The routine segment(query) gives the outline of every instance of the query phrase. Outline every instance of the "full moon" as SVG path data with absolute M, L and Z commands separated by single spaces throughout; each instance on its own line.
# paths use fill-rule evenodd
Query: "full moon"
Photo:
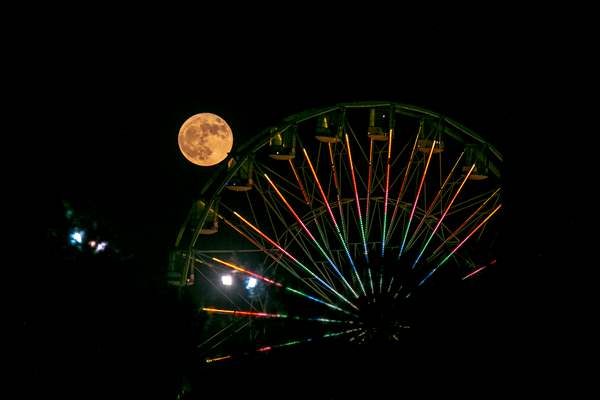
M 233 136 L 232 131 L 228 124 L 220 117 L 211 113 L 199 113 L 187 119 L 183 124 L 180 129 L 178 137 L 178 142 L 180 150 L 187 160 L 199 166 L 210 166 L 215 165 L 224 160 L 232 149 L 233 141 Z

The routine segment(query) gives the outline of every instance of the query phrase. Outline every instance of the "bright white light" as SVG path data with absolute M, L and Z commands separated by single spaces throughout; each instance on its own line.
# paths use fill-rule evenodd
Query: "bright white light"
M 95 251 L 97 253 L 105 250 L 108 244 L 106 241 L 103 241 L 98 243 Z
M 257 279 L 252 277 L 250 277 L 247 281 L 247 283 L 246 288 L 249 289 L 256 287 L 257 283 Z
M 231 286 L 233 282 L 232 276 L 230 275 L 223 275 L 221 278 L 222 284 L 227 286 Z
M 95 247 L 97 243 L 95 243 L 97 242 L 93 240 L 89 242 L 89 246 L 93 248 Z

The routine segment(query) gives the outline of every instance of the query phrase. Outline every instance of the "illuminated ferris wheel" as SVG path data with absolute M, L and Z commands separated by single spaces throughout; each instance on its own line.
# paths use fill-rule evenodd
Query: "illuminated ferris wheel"
M 345 103 L 292 115 L 235 149 L 201 191 L 201 199 L 195 202 L 177 238 L 169 270 L 169 283 L 194 292 L 205 320 L 199 350 L 208 364 L 302 346 L 341 340 L 354 343 L 399 340 L 402 330 L 414 326 L 406 309 L 434 281 L 470 279 L 495 262 L 494 244 L 497 234 L 497 216 L 501 208 L 500 172 L 503 156 L 486 140 L 457 122 L 431 111 L 410 105 L 386 102 Z

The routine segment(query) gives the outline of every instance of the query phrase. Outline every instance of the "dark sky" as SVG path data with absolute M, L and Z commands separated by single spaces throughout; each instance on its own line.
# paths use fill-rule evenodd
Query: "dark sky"
M 368 100 L 389 100 L 424 107 L 445 115 L 469 127 L 496 145 L 505 157 L 507 232 L 505 272 L 497 274 L 496 294 L 502 293 L 501 285 L 518 280 L 494 307 L 511 324 L 522 324 L 527 343 L 550 324 L 552 309 L 558 304 L 553 294 L 561 272 L 546 266 L 558 239 L 547 235 L 558 226 L 569 228 L 572 219 L 546 217 L 554 210 L 544 194 L 552 195 L 556 181 L 564 182 L 563 207 L 571 202 L 567 194 L 572 186 L 561 166 L 547 162 L 548 131 L 558 129 L 549 118 L 560 98 L 560 87 L 549 85 L 537 72 L 537 65 L 525 64 L 521 56 L 501 51 L 457 52 L 450 46 L 438 56 L 419 60 L 419 52 L 404 53 L 399 49 L 391 62 L 384 52 L 366 55 L 355 50 L 340 59 L 333 51 L 315 51 L 296 59 L 294 52 L 245 54 L 224 52 L 208 57 L 169 57 L 150 51 L 132 56 L 101 49 L 67 57 L 62 63 L 44 71 L 39 78 L 39 103 L 45 124 L 39 138 L 44 155 L 40 186 L 49 228 L 61 224 L 62 200 L 69 200 L 83 212 L 93 212 L 110 226 L 123 253 L 132 254 L 139 264 L 131 276 L 123 276 L 114 270 L 103 276 L 101 270 L 91 292 L 98 295 L 102 284 L 109 292 L 115 285 L 119 300 L 130 299 L 114 323 L 134 330 L 125 340 L 126 344 L 149 328 L 164 332 L 163 321 L 179 322 L 166 315 L 172 308 L 160 306 L 157 286 L 179 227 L 189 207 L 210 172 L 187 162 L 179 152 L 176 135 L 184 119 L 198 112 L 215 112 L 231 125 L 237 145 L 261 129 L 299 111 L 344 102 Z M 85 289 L 73 289 L 78 280 L 71 276 L 64 281 L 54 278 L 53 282 L 71 297 L 58 303 L 64 305 L 81 295 L 86 300 Z M 128 323 L 124 313 L 135 312 L 146 299 L 161 317 L 152 323 L 148 311 Z M 108 324 L 112 317 L 105 315 L 102 320 Z M 80 314 L 78 309 L 64 319 Z M 92 278 L 92 273 L 84 272 L 86 279 Z M 101 342 L 101 335 L 91 335 Z M 144 352 L 137 348 L 136 357 Z
M 110 66 L 63 72 L 44 83 L 48 90 L 60 91 L 64 96 L 46 99 L 52 103 L 49 117 L 52 127 L 42 138 L 47 164 L 44 168 L 46 192 L 54 196 L 54 203 L 61 199 L 86 202 L 115 224 L 122 235 L 137 248 L 163 249 L 171 243 L 192 199 L 198 194 L 209 171 L 188 163 L 180 154 L 177 145 L 177 134 L 180 126 L 187 117 L 199 112 L 214 112 L 228 121 L 234 132 L 236 144 L 240 144 L 257 132 L 286 116 L 304 110 L 348 101 L 387 100 L 417 105 L 441 113 L 469 127 L 496 145 L 506 156 L 507 179 L 523 184 L 519 171 L 540 168 L 537 158 L 545 144 L 539 105 L 528 100 L 542 96 L 536 91 L 543 89 L 529 71 L 517 69 L 512 60 L 489 54 L 485 57 L 474 56 L 456 61 L 410 65 L 404 68 L 401 57 L 390 65 L 382 61 L 372 62 L 362 59 L 338 63 L 331 57 L 308 59 L 293 64 L 293 56 L 268 64 L 262 58 L 249 62 L 233 56 L 225 62 L 228 68 L 210 64 L 216 61 L 202 59 L 188 65 L 174 65 L 164 69 L 151 65 L 151 58 L 121 65 L 113 58 Z M 545 186 L 538 179 L 531 184 Z
M 215 73 L 199 69 L 196 73 L 170 77 L 152 75 L 145 77 L 126 73 L 107 76 L 89 77 L 77 85 L 66 86 L 68 97 L 56 101 L 56 135 L 47 138 L 51 163 L 50 191 L 63 198 L 87 203 L 111 221 L 131 246 L 142 252 L 163 250 L 171 244 L 192 200 L 199 192 L 210 170 L 192 165 L 181 156 L 177 144 L 177 134 L 180 126 L 187 117 L 199 112 L 213 112 L 225 118 L 233 128 L 236 144 L 240 144 L 257 132 L 288 115 L 308 109 L 347 101 L 390 100 L 421 106 L 439 112 L 464 124 L 487 138 L 503 151 L 521 136 L 514 122 L 521 118 L 519 109 L 508 104 L 512 84 L 476 75 L 475 71 L 463 70 L 443 73 L 441 77 L 417 76 L 393 73 L 393 68 L 378 69 L 370 66 L 350 72 L 323 63 L 308 70 L 299 69 L 292 71 L 255 69 Z M 277 71 L 280 75 L 269 76 Z

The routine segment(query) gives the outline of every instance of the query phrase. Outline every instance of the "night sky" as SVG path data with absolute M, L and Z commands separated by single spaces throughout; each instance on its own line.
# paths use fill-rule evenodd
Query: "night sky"
M 160 66 L 162 54 L 145 53 L 122 58 L 104 50 L 85 52 L 41 73 L 38 102 L 45 124 L 38 142 L 44 154 L 40 185 L 48 265 L 35 267 L 25 303 L 24 336 L 32 344 L 27 351 L 28 376 L 41 388 L 112 393 L 118 389 L 160 394 L 157 398 L 174 398 L 182 375 L 196 370 L 190 349 L 194 339 L 193 311 L 168 290 L 163 280 L 169 252 L 188 210 L 211 171 L 186 162 L 177 145 L 177 132 L 185 119 L 198 112 L 213 112 L 224 118 L 233 129 L 235 146 L 289 114 L 340 102 L 387 100 L 416 105 L 445 115 L 470 128 L 495 145 L 504 154 L 505 216 L 501 247 L 502 269 L 491 270 L 453 306 L 474 306 L 462 314 L 456 329 L 418 339 L 419 343 L 436 342 L 428 351 L 397 356 L 412 361 L 415 368 L 401 368 L 401 373 L 413 378 L 431 373 L 451 385 L 474 378 L 496 385 L 527 383 L 529 369 L 550 368 L 546 362 L 552 357 L 538 338 L 565 324 L 577 324 L 577 318 L 560 310 L 558 281 L 570 286 L 561 269 L 549 264 L 549 258 L 562 263 L 567 258 L 554 252 L 558 243 L 572 244 L 575 239 L 568 234 L 560 239 L 555 235 L 574 229 L 574 219 L 568 216 L 547 217 L 557 207 L 546 199 L 559 189 L 562 209 L 570 206 L 576 183 L 568 179 L 562 166 L 547 161 L 548 132 L 561 129 L 549 117 L 561 88 L 548 86 L 536 73 L 536 66 L 522 64 L 520 58 L 501 53 L 448 52 L 422 63 L 410 65 L 416 57 L 401 57 L 390 66 L 384 58 L 351 54 L 343 64 L 327 53 L 298 61 L 289 53 L 269 59 L 267 52 L 251 57 L 229 54 L 229 58 L 180 60 L 178 65 Z M 101 256 L 72 255 L 62 241 L 69 224 L 64 215 L 63 201 L 99 223 L 116 252 Z M 258 370 L 245 366 L 233 371 L 277 381 L 274 364 L 266 363 Z M 338 360 L 361 360 L 377 369 L 378 355 L 369 354 L 352 357 L 340 350 Z M 464 375 L 454 370 L 452 361 L 458 357 L 472 364 Z M 219 373 L 199 371 L 195 391 Z M 326 361 L 316 368 L 344 371 L 343 364 Z M 514 367 L 511 371 L 498 372 L 497 365 L 507 361 Z M 293 368 L 291 360 L 277 359 L 277 365 Z M 440 314 L 440 327 L 449 322 Z M 310 356 L 297 354 L 304 362 Z

